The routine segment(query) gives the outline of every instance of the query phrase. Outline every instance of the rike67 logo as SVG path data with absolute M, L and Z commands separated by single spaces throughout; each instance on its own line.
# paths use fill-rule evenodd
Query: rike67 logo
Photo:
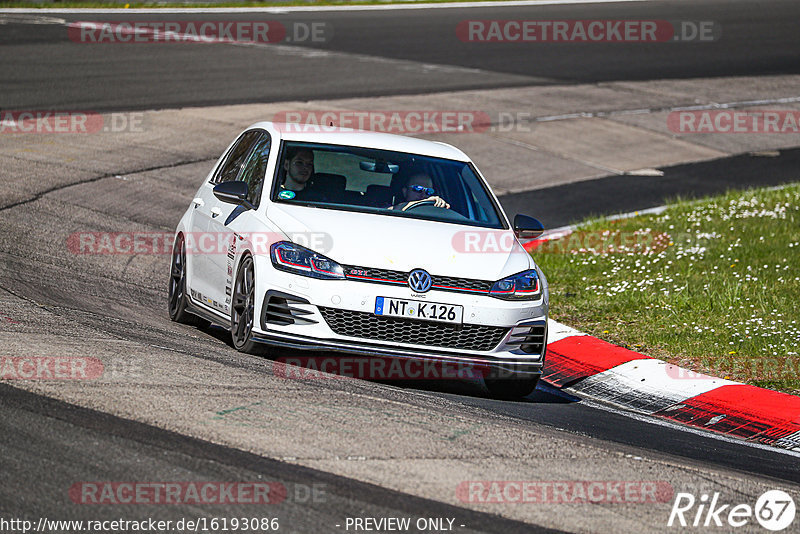
M 756 501 L 754 506 L 744 503 L 739 504 L 725 503 L 721 500 L 719 492 L 714 492 L 712 496 L 704 493 L 697 499 L 692 493 L 677 492 L 668 521 L 668 527 L 678 526 L 685 527 L 721 527 L 726 530 L 752 525 L 753 518 L 765 529 L 776 532 L 784 530 L 793 523 L 796 512 L 796 506 L 790 494 L 780 490 L 770 490 L 761 495 Z

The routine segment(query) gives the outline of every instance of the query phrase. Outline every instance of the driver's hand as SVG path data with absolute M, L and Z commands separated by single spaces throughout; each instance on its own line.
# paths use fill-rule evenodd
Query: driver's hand
M 449 209 L 450 205 L 445 200 L 438 196 L 434 196 L 427 198 L 428 202 L 432 200 L 435 201 L 435 207 Z
M 435 196 L 431 196 L 426 199 L 408 202 L 402 209 L 401 211 L 405 211 L 418 204 L 426 202 L 434 202 L 434 206 L 436 207 L 449 209 L 450 207 L 449 203 L 445 202 L 441 197 Z

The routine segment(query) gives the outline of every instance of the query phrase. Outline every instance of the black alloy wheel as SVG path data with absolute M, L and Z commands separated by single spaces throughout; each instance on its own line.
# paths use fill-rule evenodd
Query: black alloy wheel
M 247 255 L 242 260 L 239 268 L 234 286 L 231 311 L 231 334 L 234 347 L 241 352 L 253 353 L 257 352 L 258 344 L 252 340 L 252 330 L 254 323 L 255 281 L 254 263 L 251 255 Z

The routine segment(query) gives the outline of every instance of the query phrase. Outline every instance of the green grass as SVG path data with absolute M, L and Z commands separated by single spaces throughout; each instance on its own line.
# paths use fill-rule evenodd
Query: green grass
M 800 217 L 800 183 L 782 189 L 735 192 L 698 201 L 674 201 L 664 213 L 614 221 L 595 221 L 582 224 L 574 235 L 547 244 L 532 253 L 550 280 L 552 318 L 603 339 L 696 371 L 800 395 Z

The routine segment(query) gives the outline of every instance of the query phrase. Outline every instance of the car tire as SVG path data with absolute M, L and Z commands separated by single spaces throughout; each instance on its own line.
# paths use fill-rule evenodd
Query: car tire
M 230 329 L 234 347 L 241 352 L 253 354 L 261 353 L 260 344 L 252 340 L 252 330 L 255 319 L 254 309 L 255 299 L 255 270 L 252 256 L 248 254 L 241 261 L 234 283 L 231 306 L 231 324 Z
M 541 376 L 537 375 L 533 377 L 519 378 L 484 378 L 484 383 L 492 397 L 505 400 L 514 400 L 523 398 L 529 396 L 536 388 Z
M 171 321 L 194 326 L 203 326 L 208 324 L 206 321 L 188 312 L 187 307 L 188 299 L 186 289 L 186 254 L 185 243 L 183 235 L 179 235 L 175 242 L 172 252 L 170 270 L 170 280 L 168 294 L 168 310 Z

